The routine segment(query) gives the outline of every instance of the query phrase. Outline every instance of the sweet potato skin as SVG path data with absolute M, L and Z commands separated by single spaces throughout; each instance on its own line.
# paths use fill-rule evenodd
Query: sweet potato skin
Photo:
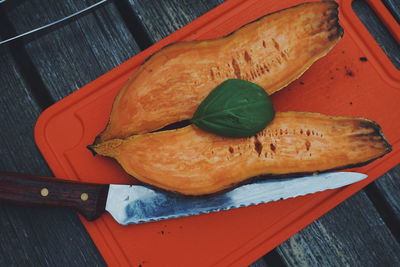
M 337 4 L 333 2 L 311 2 L 270 14 L 242 27 L 235 32 L 225 37 L 210 40 L 181 42 L 170 45 L 160 50 L 145 62 L 121 90 L 115 99 L 107 128 L 96 138 L 95 144 L 115 138 L 124 138 L 131 135 L 145 133 L 153 131 L 175 122 L 191 118 L 200 103 L 209 93 L 213 89 L 223 81 L 232 78 L 238 78 L 253 82 L 265 88 L 268 94 L 272 94 L 296 79 L 317 60 L 328 53 L 341 38 L 343 31 L 338 22 Z
M 115 139 L 93 146 L 92 149 L 98 154 L 115 158 L 126 172 L 146 184 L 185 195 L 207 195 L 229 189 L 250 179 L 262 175 L 266 177 L 283 177 L 316 173 L 365 165 L 391 151 L 391 147 L 383 135 L 380 128 L 375 122 L 361 118 L 341 117 L 334 117 L 316 113 L 296 112 L 278 112 L 272 123 L 254 137 L 237 139 L 220 137 L 203 131 L 193 126 L 189 126 L 179 129 L 132 136 L 125 139 Z

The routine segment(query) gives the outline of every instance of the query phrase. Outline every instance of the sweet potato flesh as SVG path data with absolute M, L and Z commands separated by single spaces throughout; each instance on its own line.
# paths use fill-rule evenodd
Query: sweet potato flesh
M 97 138 L 96 143 L 116 138 L 124 138 L 131 135 L 149 132 L 175 122 L 191 118 L 200 103 L 209 93 L 213 89 L 222 82 L 231 78 L 239 78 L 253 82 L 263 87 L 270 94 L 279 90 L 301 75 L 315 61 L 329 52 L 341 37 L 343 32 L 338 22 L 337 4 L 333 2 L 315 2 L 304 4 L 268 15 L 241 28 L 232 34 L 222 38 L 202 41 L 189 41 L 177 43 L 161 49 L 142 65 L 119 93 L 114 102 L 109 122 L 105 130 Z
M 270 175 L 277 177 L 284 175 L 313 173 L 346 168 L 362 165 L 382 156 L 390 151 L 390 146 L 381 133 L 379 126 L 373 122 L 365 119 L 342 117 L 335 117 L 314 113 L 292 112 L 282 112 L 276 114 L 275 120 L 261 132 L 254 137 L 240 139 L 224 138 L 203 131 L 193 126 L 188 126 L 180 129 L 133 136 L 123 140 L 119 139 L 111 140 L 94 146 L 93 149 L 99 154 L 115 158 L 128 173 L 145 183 L 161 188 L 187 195 L 201 195 L 214 193 L 234 186 L 243 182 L 252 177 L 263 175 Z

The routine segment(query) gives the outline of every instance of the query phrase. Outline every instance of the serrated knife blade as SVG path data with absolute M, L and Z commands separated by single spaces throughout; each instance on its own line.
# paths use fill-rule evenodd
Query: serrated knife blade
M 135 185 L 110 185 L 105 209 L 110 213 L 117 222 L 123 225 L 143 223 L 195 215 L 214 212 L 264 203 L 301 196 L 321 191 L 342 187 L 359 181 L 365 179 L 367 175 L 354 172 L 332 172 L 323 174 L 292 178 L 269 180 L 265 180 L 241 186 L 223 194 L 205 198 L 187 198 L 166 194 L 147 187 Z
M 354 172 L 332 172 L 323 174 L 292 178 L 259 181 L 251 184 L 243 185 L 225 193 L 205 198 L 190 198 L 168 194 L 140 185 L 117 185 L 85 183 L 16 173 L 0 173 L 0 201 L 6 201 L 12 203 L 25 205 L 67 207 L 75 209 L 89 221 L 96 219 L 107 210 L 117 222 L 123 225 L 143 223 L 208 213 L 270 202 L 295 197 L 348 185 L 365 179 L 367 175 Z

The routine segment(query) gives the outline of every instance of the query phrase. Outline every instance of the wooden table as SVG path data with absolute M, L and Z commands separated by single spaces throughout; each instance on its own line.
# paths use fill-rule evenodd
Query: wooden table
M 36 120 L 44 109 L 123 62 L 137 53 L 223 2 L 223 0 L 118 0 L 109 2 L 77 18 L 37 34 L 0 46 L 0 104 L 0 171 L 14 171 L 48 176 L 52 175 L 34 143 L 33 128 Z M 400 266 L 400 167 L 396 167 L 373 183 L 254 263 L 253 266 L 297 266 L 301 265 L 344 266 Z M 104 266 L 105 263 L 75 213 L 67 210 L 57 209 L 42 209 L 19 207 L 2 203 L 0 207 L 0 266 Z M 83 8 L 95 2 L 88 0 L 51 1 L 47 0 L 8 0 L 0 5 L 0 38 L 4 39 L 53 21 Z M 353 5 L 372 30 L 380 34 L 379 42 L 383 44 L 389 39 L 374 18 L 366 13 L 368 9 L 362 0 L 356 0 Z M 400 44 L 393 43 L 384 45 L 384 49 L 400 67 Z M 396 11 L 399 19 L 399 0 L 385 0 L 386 4 Z

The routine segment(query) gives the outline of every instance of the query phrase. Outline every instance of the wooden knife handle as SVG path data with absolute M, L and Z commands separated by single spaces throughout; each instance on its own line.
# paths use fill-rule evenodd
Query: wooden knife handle
M 15 173 L 0 173 L 0 201 L 4 201 L 16 204 L 34 206 L 48 206 L 67 207 L 75 209 L 89 221 L 96 219 L 104 212 L 109 186 L 108 184 L 97 184 L 83 183 L 44 177 Z

